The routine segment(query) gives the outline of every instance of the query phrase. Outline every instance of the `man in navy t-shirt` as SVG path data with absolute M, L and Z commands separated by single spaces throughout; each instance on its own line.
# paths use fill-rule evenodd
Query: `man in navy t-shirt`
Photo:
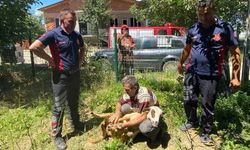
M 65 149 L 66 145 L 61 133 L 62 131 L 63 118 L 64 110 L 66 106 L 68 107 L 71 121 L 74 129 L 78 129 L 82 127 L 83 124 L 80 121 L 78 109 L 79 98 L 80 88 L 80 72 L 79 68 L 84 58 L 85 49 L 83 40 L 80 34 L 74 30 L 76 23 L 76 15 L 74 11 L 68 10 L 62 11 L 60 16 L 61 22 L 61 26 L 51 31 L 49 31 L 43 35 L 30 46 L 30 50 L 34 52 L 38 56 L 48 61 L 50 66 L 53 70 L 52 77 L 52 86 L 53 90 L 54 102 L 52 113 L 52 136 L 55 137 L 54 141 L 58 149 Z M 52 56 L 48 55 L 44 50 L 45 46 L 49 46 L 50 50 Z
M 202 105 L 203 111 L 201 115 L 200 121 L 200 125 L 202 129 L 202 133 L 200 136 L 200 138 L 203 143 L 207 143 L 212 142 L 208 135 L 212 129 L 214 113 L 214 106 L 216 98 L 216 88 L 218 87 L 218 83 L 221 77 L 223 69 L 223 65 L 225 54 L 228 50 L 231 52 L 233 69 L 232 72 L 232 78 L 230 82 L 231 89 L 237 89 L 240 85 L 239 77 L 240 73 L 240 51 L 238 45 L 238 40 L 237 40 L 231 25 L 225 22 L 214 16 L 214 9 L 212 0 L 198 0 L 197 11 L 198 18 L 198 22 L 193 25 L 188 31 L 187 37 L 186 44 L 182 53 L 180 61 L 178 67 L 179 74 L 183 75 L 182 64 L 187 60 L 185 80 L 184 81 L 184 107 L 187 118 L 187 123 L 183 124 L 180 130 L 186 131 L 191 128 L 195 127 L 198 123 L 197 112 L 198 102 L 198 98 L 200 94 L 202 97 Z

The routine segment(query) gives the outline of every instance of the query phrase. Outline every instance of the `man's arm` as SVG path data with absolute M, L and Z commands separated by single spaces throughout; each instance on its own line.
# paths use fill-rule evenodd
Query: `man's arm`
M 192 45 L 191 44 L 187 44 L 184 48 L 180 58 L 178 66 L 178 70 L 179 74 L 183 75 L 183 70 L 182 66 L 184 62 L 185 62 L 188 57 L 189 56 Z
M 80 48 L 79 53 L 79 67 L 83 66 L 82 65 L 82 62 L 85 66 L 86 60 L 86 52 L 87 54 L 85 45 L 84 43 L 83 47 Z
M 240 84 L 240 73 L 241 65 L 240 54 L 240 50 L 238 46 L 237 47 L 235 46 L 231 46 L 233 47 L 229 47 L 230 53 L 231 51 L 232 67 L 232 78 L 230 82 L 230 87 L 231 85 L 232 89 L 236 89 L 239 88 Z
M 117 123 L 119 119 L 121 116 L 121 106 L 120 102 L 117 102 L 116 106 L 116 110 L 114 115 L 110 117 L 109 122 L 113 123 Z
M 141 123 L 146 119 L 147 115 L 146 113 L 142 113 L 139 117 L 136 118 L 122 124 L 122 128 L 124 128 L 132 126 L 137 125 Z
M 38 40 L 37 40 L 31 44 L 29 48 L 30 51 L 34 52 L 34 54 L 43 59 L 47 60 L 49 63 L 49 67 L 50 65 L 53 69 L 55 66 L 55 65 L 52 57 L 47 54 L 44 50 L 45 46 Z
M 135 45 L 134 38 L 133 40 L 132 36 L 130 36 L 131 40 L 131 42 L 130 49 L 134 49 Z

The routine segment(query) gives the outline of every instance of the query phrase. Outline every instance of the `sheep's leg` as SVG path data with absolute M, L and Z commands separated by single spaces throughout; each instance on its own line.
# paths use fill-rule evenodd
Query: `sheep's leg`
M 89 142 L 95 144 L 93 143 L 97 143 L 101 141 L 106 138 L 107 138 L 106 127 L 107 127 L 106 120 L 104 120 L 104 122 L 103 120 L 99 126 L 99 129 L 100 127 L 102 131 L 102 135 L 94 139 L 90 139 Z
M 92 115 L 98 118 L 102 118 L 107 119 L 113 115 L 113 113 L 105 113 L 99 114 L 92 112 L 91 113 Z

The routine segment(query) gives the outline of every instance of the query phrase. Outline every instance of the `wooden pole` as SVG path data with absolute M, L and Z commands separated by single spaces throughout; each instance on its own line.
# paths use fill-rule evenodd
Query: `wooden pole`
M 34 60 L 34 56 L 32 51 L 30 51 L 31 64 L 32 74 L 33 80 L 35 77 L 35 71 Z M 32 43 L 31 35 L 31 31 L 29 31 L 29 45 L 33 44 Z

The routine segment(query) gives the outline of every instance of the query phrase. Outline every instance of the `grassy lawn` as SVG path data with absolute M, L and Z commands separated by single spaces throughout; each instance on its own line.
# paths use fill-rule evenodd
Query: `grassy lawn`
M 99 62 L 89 62 L 89 65 L 82 72 L 81 82 L 80 109 L 81 120 L 86 122 L 86 127 L 82 133 L 73 134 L 66 116 L 64 120 L 64 125 L 63 134 L 67 140 L 68 149 L 77 150 L 83 149 L 84 150 L 88 149 L 99 150 L 128 149 L 139 150 L 155 148 L 158 149 L 217 149 L 248 149 L 250 145 L 250 96 L 241 91 L 234 94 L 227 98 L 223 97 L 218 98 L 216 105 L 216 110 L 214 130 L 212 137 L 214 144 L 213 146 L 207 146 L 200 143 L 198 135 L 200 131 L 199 129 L 186 132 L 182 132 L 178 129 L 185 120 L 185 116 L 182 101 L 182 86 L 176 80 L 177 74 L 173 72 L 166 73 L 158 72 L 136 73 L 136 75 L 139 80 L 141 86 L 145 86 L 151 89 L 156 95 L 164 112 L 165 129 L 166 133 L 162 142 L 154 147 L 148 145 L 146 141 L 123 143 L 115 139 L 104 140 L 96 144 L 91 144 L 87 141 L 91 139 L 96 138 L 100 135 L 100 131 L 98 127 L 100 120 L 92 118 L 89 114 L 90 111 L 99 112 L 113 112 L 117 101 L 122 94 L 122 87 L 121 83 L 114 83 L 115 78 L 114 74 L 106 64 Z M 26 66 L 18 66 L 14 67 L 1 67 L 0 90 L 0 149 L 19 149 L 23 150 L 30 149 L 55 149 L 53 142 L 50 136 L 50 123 L 52 99 L 50 79 L 50 70 L 41 68 L 37 70 L 35 79 L 31 78 L 30 68 Z

